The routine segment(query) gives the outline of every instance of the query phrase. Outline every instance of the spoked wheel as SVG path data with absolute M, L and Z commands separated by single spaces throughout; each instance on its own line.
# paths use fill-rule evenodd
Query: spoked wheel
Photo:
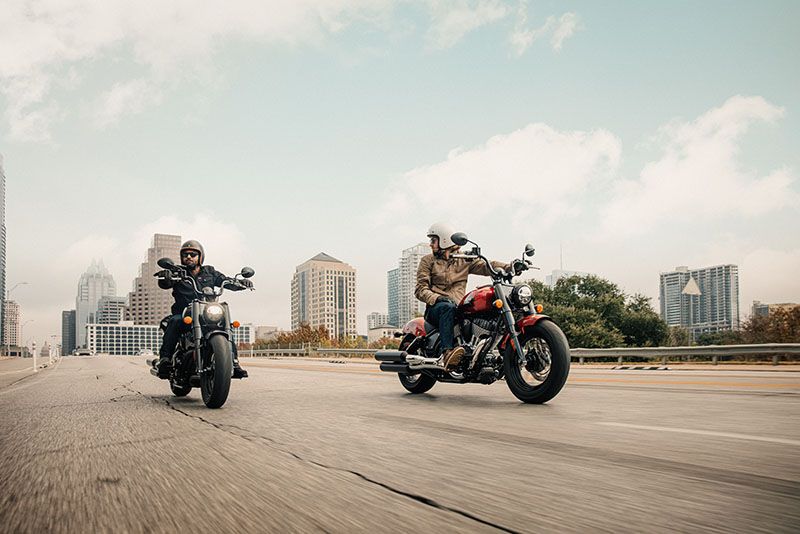
M 553 321 L 543 320 L 530 327 L 526 328 L 524 333 L 519 336 L 519 341 L 526 356 L 526 361 L 521 365 L 510 342 L 507 346 L 504 361 L 504 369 L 508 386 L 512 393 L 520 400 L 527 403 L 544 403 L 556 396 L 564 386 L 569 372 L 570 361 L 569 346 L 566 338 L 560 328 Z
M 203 356 L 204 364 L 204 371 L 200 376 L 202 400 L 208 408 L 219 408 L 226 402 L 230 388 L 232 372 L 232 363 L 231 344 L 224 336 L 216 335 L 210 339 Z
M 428 391 L 436 384 L 436 379 L 426 374 L 420 372 L 412 375 L 398 374 L 399 379 L 404 388 L 412 394 L 420 394 Z M 400 344 L 399 350 L 405 350 L 413 340 L 413 336 L 408 335 Z M 415 348 L 412 353 L 416 353 Z

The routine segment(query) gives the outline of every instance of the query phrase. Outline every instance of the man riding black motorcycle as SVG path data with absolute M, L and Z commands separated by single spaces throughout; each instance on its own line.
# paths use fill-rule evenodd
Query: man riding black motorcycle
M 455 229 L 445 223 L 436 223 L 429 228 L 427 235 L 429 237 L 432 254 L 424 256 L 421 260 L 418 268 L 415 295 L 418 300 L 426 303 L 425 320 L 437 327 L 440 333 L 440 363 L 448 370 L 454 369 L 460 362 L 465 352 L 464 347 L 454 347 L 454 327 L 457 304 L 464 297 L 469 273 L 490 276 L 491 273 L 484 262 L 452 257 L 460 249 L 451 239 Z M 496 268 L 509 269 L 509 265 L 501 262 L 491 261 L 492 265 Z
M 159 378 L 168 378 L 172 364 L 172 356 L 182 332 L 188 331 L 190 327 L 183 322 L 183 312 L 195 297 L 196 293 L 189 283 L 174 279 L 170 271 L 166 270 L 156 273 L 159 277 L 158 284 L 161 289 L 172 289 L 172 294 L 175 300 L 171 308 L 172 315 L 163 320 L 162 324 L 166 323 L 158 361 L 155 365 Z M 189 240 L 182 245 L 180 251 L 180 258 L 181 264 L 194 279 L 199 289 L 210 287 L 220 286 L 227 279 L 225 275 L 215 270 L 213 266 L 203 265 L 204 257 L 204 250 L 201 244 L 195 240 Z M 239 364 L 236 348 L 234 343 L 233 358 L 233 378 L 244 378 L 249 375 Z M 245 279 L 240 280 L 241 287 L 227 286 L 231 290 L 238 291 L 252 286 L 252 281 Z

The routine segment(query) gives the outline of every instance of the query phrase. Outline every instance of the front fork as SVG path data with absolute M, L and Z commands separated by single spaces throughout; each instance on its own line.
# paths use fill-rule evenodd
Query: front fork
M 525 355 L 518 339 L 515 323 L 512 311 L 507 299 L 505 293 L 501 284 L 497 283 L 494 285 L 495 290 L 495 294 L 502 302 L 502 312 L 509 334 L 509 339 L 516 354 L 520 365 L 525 365 L 527 362 Z
M 194 344 L 194 355 L 196 363 L 198 377 L 199 375 L 200 377 L 202 369 L 201 350 L 202 330 L 200 322 L 200 303 L 197 301 L 192 301 L 192 309 Z

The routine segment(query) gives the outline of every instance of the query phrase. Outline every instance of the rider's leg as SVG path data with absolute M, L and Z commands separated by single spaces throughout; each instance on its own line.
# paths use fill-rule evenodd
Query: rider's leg
M 248 372 L 241 367 L 238 357 L 238 349 L 236 343 L 232 342 L 233 352 L 233 378 L 248 378 Z
M 440 353 L 443 364 L 449 369 L 454 368 L 460 361 L 464 353 L 463 347 L 454 347 L 454 338 L 453 333 L 454 329 L 456 306 L 452 301 L 443 301 L 436 304 L 428 310 L 428 320 L 438 328 L 440 337 Z
M 182 317 L 179 313 L 170 317 L 166 325 L 159 354 L 159 359 L 157 366 L 159 373 L 166 373 L 171 366 L 172 360 L 172 356 L 175 350 L 180 335 L 182 323 Z

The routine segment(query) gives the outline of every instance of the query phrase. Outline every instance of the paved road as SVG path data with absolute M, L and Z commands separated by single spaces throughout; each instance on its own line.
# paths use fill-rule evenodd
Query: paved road
M 373 365 L 283 360 L 246 362 L 252 378 L 235 384 L 227 405 L 219 411 L 205 409 L 196 391 L 183 400 L 171 397 L 165 384 L 148 373 L 141 358 L 68 358 L 34 375 L 0 385 L 0 532 L 184 532 L 194 529 L 252 532 L 361 532 L 430 531 L 434 532 L 685 531 L 796 532 L 800 525 L 800 381 L 799 373 L 724 371 L 637 372 L 574 369 L 565 391 L 547 406 L 518 404 L 502 382 L 492 386 L 439 384 L 425 396 L 405 395 L 395 376 L 378 373 Z M 0 362 L 0 373 L 13 371 L 8 360 Z

